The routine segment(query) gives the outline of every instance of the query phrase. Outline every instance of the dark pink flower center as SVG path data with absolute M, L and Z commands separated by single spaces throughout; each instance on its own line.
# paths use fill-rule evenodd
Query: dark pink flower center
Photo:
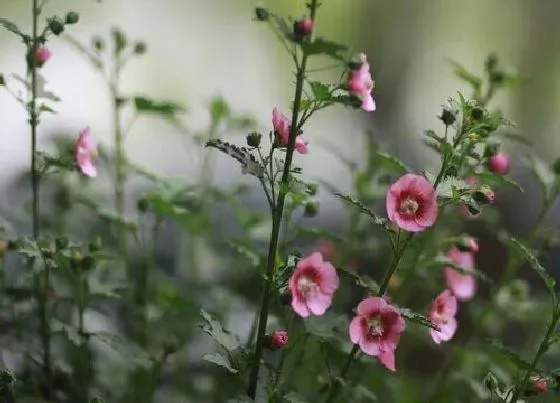
M 416 200 L 411 197 L 405 197 L 401 202 L 399 206 L 399 212 L 404 215 L 412 216 L 415 215 L 419 208 L 419 204 Z
M 297 290 L 300 295 L 304 297 L 305 297 L 310 294 L 316 292 L 319 288 L 317 284 L 314 280 L 313 278 L 306 276 L 302 276 L 298 279 L 297 284 Z
M 381 337 L 385 331 L 383 323 L 379 317 L 372 317 L 374 318 L 370 318 L 367 322 L 368 330 L 369 335 L 376 337 Z

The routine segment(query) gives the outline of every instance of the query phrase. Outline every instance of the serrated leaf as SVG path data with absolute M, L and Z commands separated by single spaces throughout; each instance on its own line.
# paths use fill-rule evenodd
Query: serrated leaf
M 7 30 L 21 37 L 25 37 L 25 35 L 19 28 L 16 24 L 4 18 L 0 18 L 0 26 L 4 27 Z
M 307 403 L 307 399 L 306 401 L 299 393 L 293 391 L 289 391 L 286 395 L 283 396 L 284 401 L 288 403 Z
M 87 281 L 89 294 L 93 296 L 100 296 L 114 298 L 120 298 L 122 297 L 116 292 L 118 289 L 122 289 L 126 286 L 113 283 L 102 283 L 95 277 L 88 277 Z
M 201 308 L 200 313 L 205 323 L 200 326 L 202 330 L 215 340 L 218 344 L 228 351 L 233 351 L 239 348 L 240 345 L 238 339 L 228 331 L 224 329 L 220 322 L 214 319 L 208 312 Z
M 51 319 L 50 324 L 50 328 L 52 333 L 64 333 L 67 337 L 70 342 L 77 346 L 81 345 L 83 339 L 80 335 L 77 328 L 73 326 L 63 323 L 56 319 Z
M 324 101 L 330 99 L 331 95 L 330 91 L 329 86 L 323 83 L 315 81 L 316 82 L 310 82 L 310 86 L 314 96 L 315 101 Z
M 344 57 L 340 53 L 348 50 L 347 46 L 327 39 L 318 37 L 311 42 L 305 42 L 300 44 L 303 51 L 309 55 L 318 55 L 323 54 L 339 60 L 344 60 Z
M 366 275 L 360 275 L 355 272 L 355 270 L 343 267 L 337 267 L 337 270 L 341 272 L 341 274 L 345 275 L 352 279 L 356 285 L 363 288 L 369 292 L 373 294 L 377 294 L 379 290 L 379 285 L 373 279 Z
M 389 221 L 387 219 L 379 217 L 368 208 L 358 201 L 354 199 L 350 196 L 339 192 L 335 192 L 335 194 L 347 202 L 357 207 L 365 214 L 371 218 L 374 224 L 380 226 L 386 231 L 393 232 L 393 231 L 390 227 Z
M 480 178 L 480 182 L 485 183 L 489 185 L 498 185 L 507 186 L 513 188 L 522 193 L 524 192 L 522 186 L 518 183 L 501 174 L 490 172 L 482 172 L 477 174 L 477 177 Z
M 153 359 L 147 352 L 129 340 L 125 340 L 115 334 L 108 332 L 96 332 L 91 335 L 92 340 L 97 340 L 109 347 L 121 356 L 124 360 L 147 369 L 151 368 L 153 364 Z
M 46 82 L 43 76 L 39 73 L 37 73 L 35 83 L 36 93 L 36 97 L 49 100 L 55 102 L 62 100 L 57 95 L 50 91 L 46 90 Z M 12 74 L 12 77 L 22 84 L 27 90 L 31 91 L 31 82 L 25 79 L 17 74 Z
M 468 268 L 458 265 L 454 260 L 450 259 L 444 255 L 438 255 L 433 261 L 434 266 L 441 267 L 450 267 L 464 275 L 470 275 L 478 278 L 486 282 L 491 282 L 491 279 L 484 273 L 476 269 L 472 268 Z
M 469 84 L 475 90 L 480 90 L 482 83 L 482 79 L 471 73 L 467 70 L 459 63 L 448 59 L 449 62 L 453 65 L 455 74 L 462 80 Z
M 208 362 L 212 363 L 225 369 L 231 373 L 236 375 L 239 371 L 231 366 L 228 359 L 222 355 L 218 353 L 211 353 L 203 355 L 202 359 Z
M 525 163 L 537 180 L 541 186 L 545 195 L 549 195 L 548 194 L 556 179 L 554 172 L 550 169 L 549 165 L 536 156 L 531 154 L 524 157 L 523 159 Z
M 335 338 L 347 330 L 348 322 L 347 315 L 339 315 L 329 311 L 321 316 L 311 316 L 304 321 L 306 332 L 323 339 L 330 339 Z
M 541 278 L 544 282 L 554 302 L 556 300 L 555 281 L 547 272 L 545 268 L 541 265 L 539 261 L 533 252 L 518 240 L 513 237 L 508 236 L 504 237 L 507 244 L 515 248 L 528 262 L 531 267 Z
M 399 308 L 399 313 L 405 318 L 420 325 L 431 328 L 437 331 L 440 331 L 440 328 L 429 320 L 426 316 L 416 313 L 407 308 Z
M 253 266 L 258 266 L 260 262 L 260 256 L 255 252 L 245 245 L 239 242 L 233 241 L 228 241 L 228 246 L 241 256 L 245 257 L 251 264 Z
M 168 117 L 173 117 L 180 113 L 185 112 L 185 108 L 177 103 L 169 101 L 158 101 L 150 99 L 140 96 L 136 96 L 133 100 L 135 108 L 137 113 L 142 114 L 155 114 L 162 115 Z
M 401 161 L 397 158 L 389 154 L 380 152 L 376 152 L 375 155 L 376 162 L 381 168 L 392 172 L 404 174 L 411 170 Z
M 518 368 L 526 371 L 531 370 L 537 372 L 542 372 L 537 369 L 532 367 L 534 366 L 531 363 L 525 360 L 515 352 L 503 346 L 502 342 L 495 340 L 487 340 L 487 343 L 492 347 L 510 360 Z
M 222 152 L 230 156 L 239 162 L 242 166 L 242 172 L 253 175 L 259 178 L 263 178 L 264 176 L 265 169 L 247 149 L 243 147 L 239 147 L 233 144 L 218 139 L 207 141 L 205 146 L 217 149 Z

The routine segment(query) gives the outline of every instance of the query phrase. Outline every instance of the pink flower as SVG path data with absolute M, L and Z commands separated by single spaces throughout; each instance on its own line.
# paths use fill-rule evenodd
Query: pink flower
M 76 143 L 75 154 L 76 162 L 81 172 L 88 177 L 93 178 L 97 176 L 97 169 L 94 164 L 97 154 L 97 143 L 93 137 L 92 137 L 90 128 L 88 127 L 81 131 Z
M 39 45 L 36 49 L 35 54 L 36 59 L 39 65 L 43 64 L 49 60 L 52 54 L 52 53 L 47 47 L 43 45 Z
M 456 247 L 462 252 L 468 252 L 477 253 L 479 250 L 479 245 L 476 239 L 467 235 L 463 235 L 456 243 Z
M 538 395 L 546 391 L 548 387 L 547 381 L 545 379 L 538 375 L 534 375 L 530 377 L 531 387 L 533 392 Z
M 509 170 L 510 163 L 510 159 L 508 154 L 504 152 L 500 152 L 489 158 L 488 163 L 489 170 L 492 172 L 502 174 L 506 174 Z
M 386 199 L 386 207 L 389 220 L 397 224 L 401 228 L 407 231 L 414 232 L 422 231 L 434 224 L 438 216 L 437 195 L 431 183 L 422 176 L 413 174 L 405 174 L 389 188 Z
M 351 92 L 352 92 L 362 99 L 362 103 L 361 108 L 367 112 L 376 111 L 376 104 L 371 94 L 374 87 L 374 82 L 371 76 L 370 70 L 370 66 L 367 60 L 367 56 L 363 53 L 359 55 L 362 63 L 359 69 L 351 70 L 348 77 L 348 86 Z
M 277 331 L 267 337 L 267 347 L 271 350 L 276 350 L 280 349 L 285 346 L 288 342 L 288 333 L 285 331 Z
M 400 340 L 400 336 L 405 328 L 405 321 L 395 307 L 388 304 L 384 298 L 378 297 L 367 297 L 357 306 L 357 314 L 350 323 L 349 332 L 350 339 L 352 343 L 357 344 L 364 353 L 375 357 L 391 371 L 395 371 L 395 351 Z
M 473 276 L 468 274 L 464 274 L 450 267 L 444 267 L 444 274 L 448 288 L 458 300 L 465 301 L 471 299 L 476 292 L 477 286 L 476 278 Z M 448 253 L 447 257 L 458 265 L 466 269 L 474 269 L 474 255 L 470 252 L 461 252 L 454 246 Z
M 457 323 L 455 317 L 457 310 L 457 300 L 450 290 L 445 290 L 436 298 L 430 307 L 428 313 L 428 317 L 430 321 L 440 328 L 440 331 L 430 328 L 429 332 L 433 340 L 437 344 L 451 340 L 457 328 Z
M 302 317 L 307 317 L 312 314 L 315 315 L 323 315 L 331 305 L 334 292 L 339 288 L 339 279 L 336 270 L 330 262 L 324 261 L 322 256 L 319 252 L 314 252 L 309 256 L 299 261 L 294 272 L 289 281 L 289 286 L 292 296 L 292 300 L 291 305 L 296 314 Z
M 309 18 L 307 17 L 300 20 L 296 21 L 294 25 L 294 29 L 295 33 L 302 36 L 306 36 L 310 34 L 313 30 L 314 26 L 314 22 Z
M 289 118 L 282 113 L 275 107 L 272 113 L 272 121 L 275 134 L 278 141 L 282 146 L 287 147 L 289 143 L 289 139 L 291 128 L 291 122 Z M 308 154 L 308 148 L 307 150 L 308 141 L 299 133 L 297 137 L 296 136 L 295 149 L 301 154 Z

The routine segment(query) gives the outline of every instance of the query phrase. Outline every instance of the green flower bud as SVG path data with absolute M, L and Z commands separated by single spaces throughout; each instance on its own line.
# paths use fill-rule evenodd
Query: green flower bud
M 79 14 L 76 12 L 71 11 L 67 13 L 65 17 L 65 23 L 69 25 L 76 24 L 79 20 Z
M 59 36 L 64 30 L 64 25 L 56 16 L 49 21 L 49 25 L 48 26 L 50 30 L 54 35 Z
M 134 48 L 134 53 L 138 55 L 142 55 L 142 54 L 146 53 L 147 47 L 145 42 L 139 41 L 135 43 Z
M 260 21 L 268 21 L 270 16 L 269 10 L 263 7 L 256 7 L 255 10 L 255 15 L 257 20 Z
M 446 126 L 450 126 L 453 125 L 456 120 L 456 117 L 454 113 L 450 110 L 446 108 L 444 108 L 441 115 L 439 118 Z
M 315 202 L 309 202 L 305 204 L 304 216 L 307 217 L 314 217 L 318 214 L 319 210 L 319 203 Z
M 248 146 L 251 147 L 259 147 L 262 139 L 262 135 L 256 132 L 252 132 L 247 135 L 246 140 Z

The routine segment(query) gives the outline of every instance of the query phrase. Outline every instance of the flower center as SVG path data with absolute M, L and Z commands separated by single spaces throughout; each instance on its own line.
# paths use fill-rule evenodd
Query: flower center
M 419 205 L 417 201 L 409 197 L 408 197 L 400 203 L 400 213 L 402 214 L 409 215 L 413 215 L 417 212 Z
M 304 297 L 316 291 L 318 288 L 317 284 L 310 278 L 305 276 L 301 276 L 297 283 L 297 289 L 300 294 Z
M 384 332 L 384 327 L 379 317 L 374 317 L 376 318 L 369 319 L 368 322 L 368 331 L 370 335 L 377 337 L 382 336 Z

